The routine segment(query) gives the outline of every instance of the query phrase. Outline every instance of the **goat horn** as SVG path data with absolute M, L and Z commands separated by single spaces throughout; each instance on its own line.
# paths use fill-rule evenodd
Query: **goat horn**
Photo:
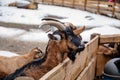
M 73 24 L 69 22 L 65 22 L 64 25 L 71 28 L 73 30 L 77 29 L 76 28 Z
M 45 25 L 50 25 L 55 27 L 59 29 L 57 30 L 62 30 L 60 31 L 65 30 L 65 26 L 61 23 L 60 22 L 52 21 L 48 20 L 50 21 L 43 21 L 40 25 L 39 27 L 41 27 Z
M 41 20 L 43 21 L 44 20 L 48 21 L 52 20 L 50 21 L 55 21 L 59 22 L 63 24 L 64 23 L 54 18 L 50 17 L 46 17 Z
M 73 31 L 75 35 L 79 35 L 82 31 L 83 32 L 84 29 L 85 31 L 85 26 L 78 28 L 74 30 Z
M 73 30 L 77 29 L 76 28 L 73 24 L 69 22 L 65 22 L 65 23 L 58 20 L 54 18 L 48 17 L 46 17 L 41 20 L 44 20 L 49 21 L 50 20 L 62 23 L 63 24 L 68 27 L 69 27 Z

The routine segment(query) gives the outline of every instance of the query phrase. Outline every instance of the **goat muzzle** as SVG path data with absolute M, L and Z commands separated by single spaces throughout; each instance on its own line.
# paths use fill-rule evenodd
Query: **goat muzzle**
M 80 52 L 84 50 L 86 48 L 84 47 L 86 46 L 82 45 L 78 47 L 77 52 Z
M 76 58 L 76 54 L 79 53 L 85 49 L 85 46 L 84 45 L 78 46 L 77 50 L 73 50 L 70 48 L 69 47 L 70 53 L 68 53 L 68 57 L 71 61 L 72 59 L 72 62 L 74 62 Z

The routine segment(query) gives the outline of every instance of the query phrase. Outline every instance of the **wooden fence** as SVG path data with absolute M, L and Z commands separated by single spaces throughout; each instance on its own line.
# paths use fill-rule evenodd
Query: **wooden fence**
M 68 58 L 62 63 L 57 66 L 46 74 L 41 78 L 38 80 L 94 80 L 94 78 L 97 74 L 98 73 L 102 72 L 102 70 L 105 64 L 103 65 L 99 64 L 101 63 L 97 64 L 97 58 L 102 58 L 97 56 L 100 56 L 96 54 L 98 53 L 97 52 L 99 44 L 103 44 L 113 42 L 120 42 L 120 35 L 102 35 L 98 36 L 98 35 L 95 37 L 89 42 L 85 45 L 85 50 L 79 54 L 78 54 L 76 59 L 74 63 L 71 62 Z M 103 59 L 103 63 L 105 62 L 104 58 L 101 59 Z M 97 70 L 99 69 L 101 69 L 101 71 Z M 99 67 L 100 65 L 100 68 Z M 97 67 L 99 68 L 96 68 Z
M 61 63 L 55 67 L 50 71 L 44 75 L 44 76 L 39 79 L 40 80 L 94 80 L 95 76 L 99 76 L 101 75 L 105 65 L 107 61 L 111 59 L 109 56 L 105 56 L 104 54 L 99 54 L 99 52 L 97 52 L 100 44 L 104 44 L 113 42 L 117 43 L 120 42 L 120 34 L 116 34 L 114 35 L 91 35 L 91 39 L 85 46 L 85 50 L 80 53 L 79 53 L 76 55 L 76 59 L 74 63 L 67 58 L 68 59 L 66 59 Z M 30 80 L 29 77 L 17 77 L 19 78 L 15 79 L 16 80 Z M 33 80 L 35 79 L 30 79 Z
M 74 63 L 67 58 L 64 62 L 55 67 L 54 69 L 50 71 L 46 74 L 40 79 L 38 80 L 76 80 L 74 79 L 81 80 L 93 80 L 95 75 L 95 70 L 96 56 L 95 57 L 96 53 L 96 52 L 98 48 L 98 41 L 99 39 L 97 35 L 95 38 L 90 41 L 90 42 L 85 45 L 85 50 L 77 55 L 77 57 Z M 87 74 L 86 72 L 87 70 Z
M 103 14 L 108 16 L 113 17 L 120 19 L 120 4 L 118 3 L 113 3 L 97 0 L 35 0 L 36 2 L 40 2 L 44 4 L 49 4 L 63 6 L 68 7 L 75 8 L 88 11 L 99 14 Z M 111 7 L 108 6 L 111 5 Z

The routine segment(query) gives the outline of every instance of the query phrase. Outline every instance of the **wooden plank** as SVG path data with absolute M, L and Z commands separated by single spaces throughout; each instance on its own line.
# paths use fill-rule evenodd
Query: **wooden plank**
M 117 13 L 115 13 L 116 18 L 120 19 L 120 13 L 115 12 Z
M 64 79 L 65 75 L 65 73 L 66 73 L 64 69 L 65 69 L 64 65 L 66 65 L 71 62 L 70 61 L 67 57 L 66 61 L 65 59 L 64 62 L 60 64 L 46 74 L 41 78 L 38 80 L 55 80 L 59 79 L 57 80 L 62 79 L 60 80 Z
M 84 4 L 79 4 L 81 5 L 74 5 L 75 10 L 76 9 L 85 10 L 84 8 Z
M 97 4 L 99 2 L 97 1 L 92 1 L 88 0 L 87 3 L 88 4 Z
M 100 38 L 100 42 L 101 44 L 113 42 L 120 42 L 120 34 L 115 34 L 111 35 L 101 35 Z
M 71 7 L 73 7 L 73 0 L 64 0 L 64 6 Z
M 90 12 L 97 13 L 97 9 L 96 8 L 92 8 L 88 7 L 85 9 Z
M 73 0 L 64 0 L 64 4 L 72 4 Z
M 120 15 L 120 8 L 115 8 L 115 12 L 119 13 Z
M 75 80 L 80 73 L 82 70 L 83 72 L 83 70 L 88 64 L 91 60 L 96 54 L 96 52 L 98 48 L 98 36 L 95 37 L 95 38 L 90 41 L 90 42 L 85 45 L 85 50 L 80 53 L 81 54 L 76 55 L 76 59 L 74 63 L 69 60 L 68 58 L 62 63 L 57 66 L 46 74 L 40 79 L 38 80 Z
M 52 0 L 43 0 L 43 3 L 46 4 L 52 4 Z
M 120 3 L 116 3 L 116 5 L 119 9 L 120 7 Z
M 74 6 L 84 6 L 84 3 L 80 2 L 82 3 L 75 3 Z
M 54 0 L 53 3 L 55 5 L 63 5 L 63 0 Z
M 84 1 L 82 0 L 75 0 L 74 3 L 74 5 L 84 5 Z
M 94 80 L 95 72 L 96 58 L 95 56 L 89 63 L 87 67 L 82 71 L 76 80 Z
M 104 69 L 106 62 L 112 58 L 110 56 L 106 56 L 102 53 L 97 53 L 96 68 L 96 73 L 95 71 L 96 75 L 97 76 L 101 76 L 102 74 L 103 69 Z
M 101 1 L 100 0 L 100 4 L 107 5 L 114 5 L 114 3 L 107 2 Z
M 120 4 L 118 3 L 116 3 L 115 10 L 115 16 L 120 19 Z
M 100 6 L 100 9 L 103 10 L 111 10 L 112 12 L 113 8 L 111 7 L 106 7 Z
M 95 8 L 97 11 L 97 6 L 91 4 L 87 4 L 87 7 L 91 8 Z
M 107 15 L 111 16 L 110 15 L 112 16 L 112 12 L 110 11 L 103 10 L 99 10 L 100 15 L 101 14 Z

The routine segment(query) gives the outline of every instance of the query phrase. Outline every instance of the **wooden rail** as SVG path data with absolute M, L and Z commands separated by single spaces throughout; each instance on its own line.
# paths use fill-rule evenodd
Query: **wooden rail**
M 113 42 L 120 42 L 120 34 L 116 34 L 112 35 L 101 35 L 100 38 L 100 44 L 103 44 Z
M 95 73 L 96 73 L 96 76 L 101 76 L 102 75 L 102 72 L 107 61 L 109 61 L 110 59 L 114 58 L 115 55 L 115 53 L 110 55 L 106 55 L 103 52 L 102 53 L 99 53 L 100 52 L 96 53 L 97 54 L 97 59 L 96 60 L 98 60 L 96 61 L 96 72 Z M 114 43 L 120 43 L 120 34 L 113 34 L 113 35 L 101 35 L 99 36 L 99 44 L 107 44 L 108 43 L 114 42 Z M 117 54 L 116 54 L 117 55 Z M 113 56 L 113 57 L 112 57 Z M 101 62 L 102 62 L 102 63 Z M 100 63 L 101 63 L 101 64 Z
M 49 4 L 63 6 L 75 8 L 83 10 L 85 10 L 96 13 L 101 14 L 107 15 L 112 17 L 116 17 L 116 18 L 120 19 L 120 4 L 118 3 L 113 3 L 97 0 L 35 0 L 36 2 L 40 2 L 44 4 Z M 111 7 L 108 6 L 111 5 Z
M 93 39 L 85 45 L 85 50 L 77 55 L 76 58 L 75 62 L 73 64 L 68 58 L 62 63 L 61 63 L 53 69 L 46 74 L 41 78 L 38 80 L 94 80 L 95 75 L 97 75 L 97 72 L 103 72 L 102 71 L 107 60 L 108 61 L 109 59 L 106 60 L 104 56 L 103 58 L 104 55 L 98 55 L 97 52 L 99 44 L 102 44 L 114 42 L 120 42 L 120 34 L 115 34 L 117 35 L 98 35 L 93 38 L 93 35 L 92 37 Z M 97 62 L 96 61 L 100 59 L 101 57 L 104 64 L 101 66 L 101 64 L 97 64 Z M 97 70 L 99 71 L 97 71 L 96 66 L 99 69 L 101 69 L 101 71 Z M 98 67 L 102 67 L 103 68 L 100 68 Z
M 84 78 L 85 76 L 86 78 L 86 80 L 92 80 L 94 79 L 95 73 L 95 62 L 96 60 L 95 55 L 98 48 L 98 39 L 99 39 L 97 35 L 95 38 L 90 41 L 90 42 L 85 45 L 85 50 L 77 55 L 76 57 L 77 57 L 74 63 L 71 62 L 68 58 L 62 63 L 57 66 L 52 70 L 46 74 L 40 79 L 38 80 L 74 80 L 78 78 L 78 79 L 81 78 L 80 80 L 85 80 Z M 88 69 L 90 68 L 88 68 L 88 64 L 91 68 L 90 69 L 93 68 L 91 69 L 93 70 L 88 70 L 88 73 L 86 73 L 90 75 L 90 77 L 86 77 L 87 76 L 87 75 L 83 73 L 85 72 L 83 72 L 85 68 Z M 84 76 L 82 78 L 81 74 L 81 72 Z M 90 62 L 91 60 L 91 64 Z M 81 77 L 78 77 L 79 76 Z
M 66 59 L 61 63 L 55 67 L 50 71 L 47 73 L 41 78 L 38 80 L 94 80 L 95 76 L 99 76 L 101 75 L 105 65 L 107 61 L 111 59 L 111 57 L 107 56 L 104 55 L 106 54 L 101 54 L 98 52 L 97 52 L 99 48 L 100 43 L 101 44 L 104 44 L 114 42 L 118 43 L 119 41 L 120 43 L 120 34 L 108 35 L 104 35 L 94 34 L 90 36 L 92 37 L 91 38 L 90 42 L 88 42 L 85 46 L 85 50 L 80 53 L 76 55 L 76 59 L 74 63 L 67 58 L 68 59 Z M 30 78 L 28 77 L 19 77 L 14 80 L 30 80 Z M 31 80 L 33 80 L 32 78 Z

